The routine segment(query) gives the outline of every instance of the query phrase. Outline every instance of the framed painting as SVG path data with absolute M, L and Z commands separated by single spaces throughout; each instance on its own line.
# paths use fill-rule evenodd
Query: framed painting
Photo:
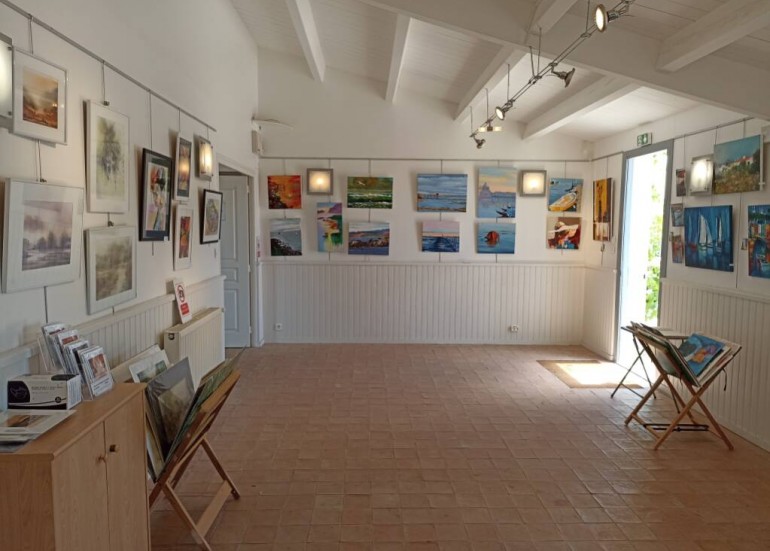
M 422 245 L 422 252 L 440 252 L 452 253 L 459 252 L 460 244 L 460 226 L 459 222 L 453 221 L 424 221 L 422 224 L 422 233 L 421 237 Z
M 129 120 L 126 116 L 111 110 L 97 102 L 89 101 L 86 108 L 86 139 L 87 161 L 88 205 L 89 212 L 124 213 L 129 211 L 129 161 L 130 157 L 129 136 Z
M 348 177 L 347 182 L 347 208 L 355 208 L 392 209 L 393 201 L 393 177 L 357 177 Z
M 137 294 L 136 273 L 136 249 L 135 228 L 128 226 L 114 226 L 110 227 L 86 229 L 87 304 L 90 315 L 136 298 Z
M 681 197 L 686 196 L 687 188 L 686 182 L 686 178 L 687 174 L 685 169 L 677 169 L 675 173 L 676 196 Z
M 67 71 L 63 68 L 46 61 L 20 49 L 14 49 L 13 102 L 14 107 L 13 128 L 14 134 L 47 142 L 67 144 L 66 125 L 67 83 Z
M 387 256 L 389 253 L 389 246 L 390 230 L 389 223 L 385 222 L 353 222 L 349 223 L 348 250 L 349 255 L 378 255 Z
M 714 170 L 713 193 L 718 194 L 748 192 L 760 190 L 762 159 L 762 147 L 763 143 L 761 134 L 754 136 L 715 145 L 713 156 Z
M 671 240 L 672 254 L 672 262 L 678 264 L 682 264 L 684 261 L 684 243 L 681 234 L 672 234 Z
M 593 182 L 593 239 L 596 241 L 610 241 L 612 236 L 612 214 L 613 210 L 612 199 L 612 178 L 608 178 L 599 180 Z
M 684 227 L 684 205 L 680 203 L 676 204 L 671 204 L 671 227 Z
M 201 227 L 201 244 L 215 243 L 220 241 L 222 218 L 222 210 L 223 194 L 217 191 L 208 189 L 203 189 L 203 199 Z
M 167 241 L 170 233 L 171 195 L 171 189 L 172 160 L 168 157 L 145 148 L 143 153 L 142 201 L 139 237 L 141 241 Z
M 552 178 L 550 181 L 548 195 L 548 210 L 554 212 L 578 212 L 580 209 L 580 202 L 582 193 L 583 179 L 559 178 Z
M 302 256 L 301 221 L 299 218 L 287 218 L 285 219 L 271 219 L 269 223 L 270 225 L 270 246 L 271 256 Z
M 467 174 L 417 174 L 417 210 L 421 212 L 467 212 Z
M 193 209 L 182 206 L 177 206 L 175 214 L 174 235 L 174 270 L 190 269 L 191 265 L 192 231 L 193 225 Z
M 184 202 L 188 201 L 190 196 L 191 167 L 192 165 L 192 150 L 193 152 L 192 142 L 178 135 L 176 145 L 176 157 L 174 167 L 174 199 Z
M 733 252 L 732 206 L 724 206 L 684 208 L 685 266 L 729 272 L 734 272 Z
M 477 227 L 477 254 L 515 254 L 516 224 L 506 223 L 479 223 Z
M 4 212 L 2 288 L 5 293 L 48 286 L 76 280 L 80 275 L 84 198 L 83 189 L 11 179 L 4 186 Z
M 342 252 L 344 248 L 343 237 L 343 227 L 342 206 L 342 202 L 319 202 L 316 209 L 317 221 L 317 230 L 318 252 Z
M 547 224 L 547 248 L 551 249 L 574 250 L 579 249 L 581 236 L 581 219 L 577 217 L 549 217 Z
M 518 185 L 518 170 L 510 168 L 481 167 L 478 174 L 477 213 L 478 218 L 516 218 L 516 197 Z
M 302 209 L 301 175 L 271 175 L 267 177 L 268 185 L 268 209 Z
M 770 278 L 770 205 L 750 205 L 748 208 L 748 244 L 749 276 L 765 278 Z

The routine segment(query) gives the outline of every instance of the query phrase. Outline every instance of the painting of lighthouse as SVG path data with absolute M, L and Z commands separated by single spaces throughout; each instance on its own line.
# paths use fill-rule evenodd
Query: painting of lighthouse
M 733 257 L 732 206 L 716 206 L 710 207 L 684 208 L 685 228 L 685 266 L 730 272 L 734 271 Z
M 515 218 L 516 204 L 517 178 L 518 170 L 510 168 L 484 167 L 479 169 L 478 180 L 477 213 L 478 218 Z

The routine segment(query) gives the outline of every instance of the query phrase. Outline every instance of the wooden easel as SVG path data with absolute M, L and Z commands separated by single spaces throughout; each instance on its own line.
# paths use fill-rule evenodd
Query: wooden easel
M 213 551 L 205 537 L 231 493 L 237 500 L 240 496 L 232 480 L 221 464 L 206 437 L 208 432 L 240 377 L 240 372 L 234 370 L 202 405 L 199 412 L 181 443 L 168 459 L 163 470 L 151 492 L 149 499 L 150 509 L 163 492 L 173 508 L 190 530 L 202 548 L 208 551 Z M 223 481 L 211 501 L 197 521 L 193 519 L 180 499 L 179 495 L 174 490 L 199 448 L 203 448 L 209 459 Z
M 653 449 L 657 450 L 674 431 L 709 431 L 714 433 L 725 443 L 729 450 L 735 449 L 728 437 L 701 398 L 715 380 L 733 360 L 743 347 L 735 343 L 725 342 L 731 349 L 718 360 L 719 364 L 712 368 L 705 380 L 699 381 L 699 387 L 693 384 L 681 365 L 681 359 L 673 354 L 664 341 L 665 337 L 658 335 L 654 335 L 639 327 L 635 327 L 632 332 L 658 370 L 659 376 L 647 393 L 625 420 L 626 426 L 634 419 L 657 439 Z M 667 384 L 676 405 L 677 414 L 670 423 L 652 423 L 644 421 L 638 413 L 663 382 Z M 696 422 L 691 410 L 697 404 L 711 425 Z M 671 379 L 678 379 L 691 397 L 686 403 Z M 669 370 L 665 369 L 654 350 L 665 356 Z M 692 423 L 681 423 L 686 415 Z M 662 435 L 655 431 L 663 431 Z

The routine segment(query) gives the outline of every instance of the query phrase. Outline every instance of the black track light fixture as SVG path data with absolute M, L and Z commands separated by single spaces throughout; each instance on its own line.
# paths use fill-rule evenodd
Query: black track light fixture
M 557 71 L 553 65 L 551 67 L 551 74 L 554 76 L 559 78 L 564 81 L 564 86 L 565 88 L 569 86 L 575 73 L 576 69 L 574 67 L 569 71 Z

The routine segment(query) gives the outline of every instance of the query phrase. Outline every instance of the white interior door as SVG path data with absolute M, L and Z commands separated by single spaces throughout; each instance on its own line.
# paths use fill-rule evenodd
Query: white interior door
M 248 207 L 249 203 L 248 178 L 241 174 L 220 172 L 220 190 L 223 194 L 223 211 L 222 232 L 220 249 L 222 274 L 226 276 L 224 284 L 224 303 L 225 347 L 238 347 L 249 346 L 251 329 L 250 322 L 250 271 L 249 216 Z

